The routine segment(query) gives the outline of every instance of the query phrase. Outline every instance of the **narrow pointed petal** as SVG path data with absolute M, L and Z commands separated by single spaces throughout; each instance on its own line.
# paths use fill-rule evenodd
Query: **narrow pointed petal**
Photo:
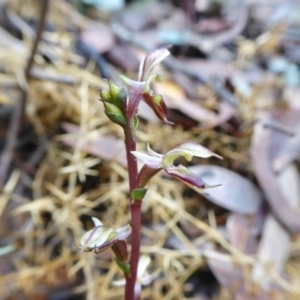
M 117 236 L 118 236 L 118 240 L 124 240 L 130 235 L 132 230 L 131 231 L 131 227 L 130 225 L 126 225 L 126 226 L 120 228 L 116 230 Z
M 167 117 L 167 107 L 161 95 L 155 94 L 157 95 L 150 95 L 150 93 L 144 93 L 143 96 L 144 101 L 150 106 L 158 118 L 163 122 L 167 124 L 173 125 L 174 123 L 168 120 Z
M 103 226 L 103 224 L 98 218 L 92 217 L 92 221 L 93 221 L 95 227 L 99 226 Z
M 149 53 L 140 64 L 139 73 L 139 81 L 144 81 L 149 75 L 153 71 L 154 67 L 166 58 L 170 53 L 168 49 L 164 47 L 165 48 L 160 48 Z
M 162 167 L 162 158 L 150 156 L 146 154 L 136 151 L 131 151 L 132 155 L 133 155 L 138 159 L 142 161 L 149 167 L 153 169 L 161 169 Z
M 150 257 L 145 255 L 142 255 L 139 260 L 137 274 L 138 279 L 141 279 L 144 275 L 151 261 Z
M 125 286 L 126 280 L 125 282 L 125 277 L 124 279 L 116 280 L 115 280 L 111 282 L 112 284 L 113 285 L 117 287 L 120 287 Z
M 150 155 L 154 157 L 161 158 L 163 157 L 163 155 L 152 150 L 150 147 L 149 142 L 147 145 L 147 150 Z
M 176 167 L 174 166 L 169 166 L 164 170 L 170 175 L 178 179 L 188 186 L 194 190 L 199 193 L 204 193 L 205 191 L 204 190 L 208 188 L 216 187 L 220 185 L 217 185 L 211 186 L 205 183 L 197 174 L 193 173 L 183 166 L 181 165 L 180 165 Z
M 220 159 L 224 159 L 222 157 L 216 154 L 205 147 L 193 142 L 188 142 L 180 145 L 176 147 L 169 151 L 164 155 L 163 162 L 164 167 L 167 167 L 173 164 L 173 163 L 178 157 L 183 156 L 189 161 L 191 160 L 193 156 L 199 157 L 206 158 L 213 156 L 214 156 Z
M 159 273 L 162 271 L 159 269 L 157 270 L 152 273 L 148 275 L 144 275 L 141 281 L 141 284 L 145 286 L 146 286 L 152 283 L 157 277 L 158 279 Z

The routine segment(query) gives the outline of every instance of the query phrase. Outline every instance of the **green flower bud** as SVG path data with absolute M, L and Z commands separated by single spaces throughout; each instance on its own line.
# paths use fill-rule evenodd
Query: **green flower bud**
M 126 120 L 124 116 L 122 111 L 115 105 L 108 102 L 104 102 L 105 112 L 108 117 L 111 121 L 120 125 L 124 125 L 126 124 Z
M 100 90 L 100 96 L 102 101 L 107 102 L 111 102 L 111 95 L 109 90 Z
M 105 112 L 107 112 L 117 114 L 123 115 L 122 111 L 115 105 L 111 103 L 107 102 L 104 102 Z
M 111 99 L 110 102 L 118 107 L 118 108 L 122 109 L 124 107 L 124 103 L 126 103 L 127 97 L 127 95 L 124 89 L 125 88 L 120 87 L 112 82 L 109 82 L 110 92 Z

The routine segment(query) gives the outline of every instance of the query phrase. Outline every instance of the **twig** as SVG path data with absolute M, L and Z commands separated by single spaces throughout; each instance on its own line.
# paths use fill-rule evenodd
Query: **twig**
M 3 186 L 5 182 L 9 168 L 10 167 L 14 152 L 16 147 L 18 135 L 20 129 L 21 121 L 25 108 L 28 94 L 27 87 L 21 87 L 21 93 L 19 102 L 14 109 L 13 114 L 10 120 L 8 131 L 7 141 L 0 159 L 0 184 Z M 34 56 L 36 52 L 39 42 L 41 38 L 45 23 L 46 19 L 46 16 L 49 4 L 49 0 L 42 0 L 40 6 L 41 4 L 41 12 L 36 35 L 27 64 L 24 71 L 24 75 L 27 82 L 30 77 L 30 71 L 34 61 Z

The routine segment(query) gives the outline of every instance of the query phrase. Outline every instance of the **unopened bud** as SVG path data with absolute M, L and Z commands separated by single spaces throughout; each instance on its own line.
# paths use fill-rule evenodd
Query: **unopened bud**
M 118 107 L 118 108 L 123 109 L 124 105 L 125 102 L 126 104 L 127 96 L 127 95 L 124 89 L 124 88 L 121 87 L 113 83 L 114 82 L 109 82 L 110 92 L 111 99 L 110 102 Z
M 112 249 L 114 253 L 118 259 L 120 261 L 124 263 L 128 262 L 128 254 L 126 242 L 123 240 L 117 240 L 114 244 L 113 246 L 112 244 Z
M 122 111 L 116 106 L 115 105 L 108 102 L 104 102 L 105 112 L 108 117 L 111 121 L 120 125 L 124 125 L 126 124 L 126 120 L 124 116 Z
M 105 102 L 111 102 L 111 98 L 110 91 L 108 90 L 100 90 L 99 95 L 100 93 L 101 100 Z

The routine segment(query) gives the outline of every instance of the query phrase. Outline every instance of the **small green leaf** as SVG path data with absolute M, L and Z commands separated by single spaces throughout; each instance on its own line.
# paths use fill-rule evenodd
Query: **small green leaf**
M 139 188 L 141 189 L 136 189 L 132 191 L 131 196 L 132 199 L 134 200 L 141 201 L 144 197 L 147 191 L 147 189 L 143 188 Z
M 120 260 L 116 257 L 114 259 L 120 269 L 126 274 L 130 274 L 130 268 L 129 263 L 125 263 Z

